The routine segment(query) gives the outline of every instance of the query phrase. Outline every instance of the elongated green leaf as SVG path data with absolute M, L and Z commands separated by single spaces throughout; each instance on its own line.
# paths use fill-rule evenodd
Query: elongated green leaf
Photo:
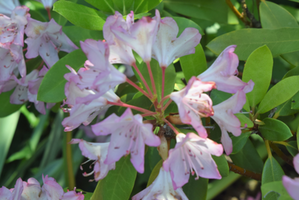
M 267 1 L 261 1 L 260 6 L 261 23 L 263 28 L 274 28 L 293 27 L 298 27 L 298 24 L 295 18 L 286 10 L 280 6 L 274 3 Z
M 291 99 L 291 109 L 299 109 L 299 92 L 297 92 Z
M 198 200 L 204 199 L 202 200 L 206 199 L 208 187 L 208 179 L 203 178 L 199 177 L 196 181 L 194 176 L 190 176 L 188 183 L 187 183 L 182 187 L 184 192 L 188 198 L 189 199 L 200 199 Z
M 57 12 L 68 20 L 72 23 L 83 28 L 94 30 L 102 30 L 105 20 L 100 17 L 97 13 L 97 11 L 91 8 L 71 2 L 67 1 L 58 1 L 53 5 L 53 10 Z
M 217 22 L 223 24 L 227 24 L 228 22 L 228 7 L 224 1 L 212 0 L 207 1 L 205 0 L 187 0 L 183 1 L 179 0 L 164 0 L 164 6 L 169 9 L 185 16 L 193 17 L 199 19 L 204 19 L 210 21 Z
M 272 141 L 283 141 L 293 136 L 289 128 L 286 124 L 279 120 L 271 118 L 266 118 L 262 121 L 266 124 L 265 125 L 261 125 L 259 126 L 259 130 L 264 138 L 269 140 Z
M 151 10 L 157 6 L 163 1 L 161 0 L 135 0 L 134 5 L 134 12 L 137 13 L 143 13 L 147 12 Z
M 284 171 L 282 169 L 280 165 L 275 159 L 273 156 L 271 157 L 269 157 L 265 163 L 263 170 L 262 177 L 262 185 L 263 185 L 270 182 L 280 181 L 281 180 L 283 175 L 284 175 Z
M 257 105 L 263 98 L 267 91 L 270 85 L 272 75 L 273 61 L 272 55 L 271 52 L 267 46 L 262 46 L 254 51 L 249 57 L 246 63 L 243 73 L 242 80 L 247 83 L 251 79 L 254 83 L 254 87 L 252 91 L 246 94 L 250 106 L 253 107 Z M 262 76 L 263 78 L 260 77 Z
M 79 68 L 83 67 L 84 63 L 87 59 L 85 55 L 82 51 L 81 48 L 70 53 L 61 59 L 51 67 L 43 79 L 39 89 L 37 99 L 40 101 L 49 102 L 54 103 L 62 101 L 65 97 L 64 90 L 65 83 L 67 82 L 64 78 L 64 74 L 71 72 L 65 66 L 65 65 L 69 65 L 74 69 L 77 71 Z
M 247 141 L 250 135 L 250 133 L 242 133 L 240 136 L 236 137 L 232 135 L 231 137 L 233 145 L 233 149 L 232 154 L 236 154 L 237 153 L 243 148 Z
M 179 28 L 178 36 L 180 36 L 183 31 L 187 28 L 191 28 L 190 27 L 198 29 L 199 33 L 203 35 L 204 35 L 204 33 L 200 26 L 193 21 L 189 19 L 181 17 L 172 17 L 176 22 Z
M 238 113 L 234 115 L 239 119 L 241 123 L 241 127 L 246 127 L 251 128 L 255 125 L 253 123 L 248 117 L 241 113 Z
M 189 79 L 193 76 L 197 76 L 201 73 L 205 71 L 207 68 L 207 64 L 204 52 L 202 47 L 201 44 L 198 44 L 195 48 L 195 54 L 192 54 L 181 57 L 180 60 L 181 67 L 185 76 L 186 81 L 188 82 Z
M 268 184 L 263 184 L 261 188 L 263 200 L 291 200 L 294 198 L 291 198 L 283 185 L 281 180 L 273 182 L 266 183 Z
M 288 141 L 288 146 L 286 146 L 286 147 L 288 151 L 293 157 L 297 155 L 298 153 L 297 142 L 295 141 L 290 141 L 289 143 Z
M 5 162 L 6 157 L 12 141 L 19 118 L 20 112 L 17 112 L 4 118 L 0 118 L 0 138 L 1 136 L 0 145 L 0 178 L 2 174 L 2 169 Z
M 15 112 L 21 108 L 23 104 L 11 104 L 10 101 L 10 97 L 14 90 L 13 88 L 13 90 L 6 92 L 1 93 L 0 96 L 0 100 L 1 104 L 0 109 L 0 118 L 5 117 Z
M 130 195 L 133 188 L 137 173 L 137 172 L 133 166 L 130 161 L 130 157 L 129 156 L 121 158 L 116 164 L 116 166 L 115 170 L 110 170 L 108 174 L 103 180 L 99 181 L 92 197 L 91 196 L 91 200 L 119 200 L 128 199 Z
M 299 87 L 293 87 L 299 85 L 299 76 L 292 76 L 282 80 L 271 88 L 266 94 L 260 103 L 259 107 L 258 108 L 258 113 L 264 113 L 287 101 L 289 99 L 295 94 L 299 91 Z
M 163 164 L 163 160 L 160 160 L 153 169 L 148 181 L 147 186 L 147 187 L 151 185 L 154 180 L 155 180 L 158 175 L 160 171 L 160 167 L 161 168 Z
M 239 152 L 235 154 L 231 154 L 230 156 L 233 161 L 233 163 L 245 169 L 247 169 L 257 173 L 261 173 L 263 168 L 263 162 L 255 148 L 250 140 L 247 140 L 246 144 L 244 146 Z
M 248 56 L 257 48 L 266 44 L 271 51 L 274 57 L 283 54 L 292 52 L 299 51 L 299 28 L 289 28 L 267 29 L 254 29 L 248 28 L 250 29 L 244 29 L 231 32 L 222 35 L 216 38 L 210 42 L 207 46 L 209 49 L 218 55 L 228 46 L 233 44 L 237 45 L 235 52 L 239 57 L 240 60 L 247 60 Z
M 229 172 L 229 167 L 226 159 L 224 155 L 220 155 L 222 156 L 217 157 L 219 156 L 212 156 L 215 162 L 220 173 L 222 177 L 224 177 L 228 176 Z M 192 178 L 191 176 L 190 178 Z

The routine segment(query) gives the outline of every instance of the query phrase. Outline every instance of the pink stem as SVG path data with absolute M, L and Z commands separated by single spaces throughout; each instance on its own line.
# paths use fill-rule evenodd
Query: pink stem
M 148 93 L 147 93 L 137 85 L 129 79 L 127 78 L 126 77 L 126 82 L 127 82 L 135 88 L 142 93 L 147 97 L 150 99 L 151 99 L 151 98 Z
M 152 112 L 152 111 L 145 109 L 135 106 L 124 103 L 120 101 L 118 102 L 113 102 L 107 101 L 107 104 L 120 106 L 125 107 L 126 107 L 137 110 L 138 111 L 146 113 Z
M 161 93 L 161 98 L 162 100 L 164 96 L 164 92 L 165 84 L 164 86 L 165 82 L 165 73 L 166 67 L 162 67 L 162 93 L 161 91 L 162 95 Z
M 50 8 L 48 6 L 46 9 L 47 11 L 49 20 L 51 20 L 51 15 Z
M 170 98 L 169 100 L 165 105 L 163 108 L 163 110 L 166 110 L 168 106 L 169 106 L 172 101 Z
M 169 121 L 164 118 L 165 119 L 163 119 L 165 123 L 167 123 L 172 130 L 177 134 L 179 134 L 179 133 L 176 129 Z
M 163 97 L 160 102 L 161 105 L 163 105 L 163 102 L 169 98 L 170 98 L 170 95 L 166 95 L 168 96 Z
M 152 86 L 154 94 L 157 94 L 156 88 L 153 76 L 149 61 L 146 62 L 146 63 L 148 70 L 151 81 Z
M 38 66 L 37 70 L 40 70 L 42 67 L 44 63 L 44 62 L 43 60 L 39 66 Z
M 24 61 L 26 62 L 24 63 L 26 63 L 32 59 L 28 59 Z
M 23 52 L 27 51 L 27 48 L 25 48 L 24 47 Z
M 150 96 L 153 96 L 152 92 L 149 87 L 143 76 L 140 71 L 136 65 L 136 63 L 133 63 L 132 65 L 133 67 L 136 71 L 144 84 L 149 93 Z

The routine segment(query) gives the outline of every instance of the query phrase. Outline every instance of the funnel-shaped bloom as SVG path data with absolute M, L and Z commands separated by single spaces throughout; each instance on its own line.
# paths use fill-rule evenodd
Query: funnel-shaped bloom
M 198 179 L 199 176 L 204 178 L 221 179 L 221 176 L 217 168 L 216 164 L 210 154 L 220 156 L 223 152 L 223 148 L 221 144 L 218 144 L 208 138 L 204 139 L 193 133 L 189 133 L 186 135 L 181 133 L 177 135 L 177 143 L 174 149 L 169 150 L 169 158 L 163 162 L 163 167 L 166 171 L 170 170 L 174 189 L 180 188 L 181 187 L 188 182 L 190 174 L 190 170 L 192 175 L 196 174 Z
M 97 182 L 101 179 L 105 178 L 105 177 L 111 169 L 115 169 L 115 162 L 110 164 L 109 165 L 104 163 L 108 153 L 108 150 L 109 142 L 103 143 L 93 143 L 87 142 L 81 139 L 72 139 L 71 144 L 75 144 L 79 143 L 79 147 L 81 151 L 83 156 L 87 157 L 90 160 L 95 160 L 95 163 L 94 168 L 92 172 L 87 174 L 85 173 L 82 175 L 87 176 L 93 174 L 94 174 L 94 178 Z
M 107 157 L 105 161 L 106 164 L 110 164 L 118 161 L 121 157 L 130 153 L 131 155 L 131 161 L 136 170 L 140 173 L 144 173 L 144 152 L 145 144 L 149 146 L 156 146 L 156 147 L 160 145 L 160 141 L 159 137 L 154 134 L 152 130 L 152 124 L 144 124 L 142 120 L 142 116 L 138 114 L 133 116 L 131 109 L 128 108 L 120 118 L 114 114 L 111 115 L 101 122 L 91 126 L 93 131 L 97 135 L 106 135 L 111 134 L 111 141 L 110 143 Z
M 152 57 L 156 59 L 159 63 L 161 67 L 166 67 L 172 63 L 175 59 L 189 54 L 195 53 L 195 47 L 199 44 L 201 37 L 198 30 L 194 28 L 186 28 L 181 34 L 177 39 L 177 37 L 179 30 L 178 26 L 174 19 L 168 17 L 164 17 L 166 18 L 161 19 L 159 24 L 159 28 L 157 34 L 152 50 Z
M 212 101 L 208 95 L 203 93 L 211 90 L 215 88 L 215 82 L 203 82 L 196 78 L 197 77 L 192 77 L 189 81 L 186 87 L 181 90 L 177 92 L 171 92 L 170 98 L 177 104 L 181 121 L 186 124 L 191 124 L 201 137 L 207 138 L 207 133 L 205 129 L 202 124 L 200 117 L 208 117 L 213 115 L 214 113 L 212 106 Z
M 159 173 L 156 179 L 154 180 L 152 184 L 145 189 L 134 196 L 133 195 L 132 200 L 153 200 L 151 199 L 160 200 L 188 200 L 187 196 L 186 196 L 181 188 L 174 189 L 172 183 L 170 173 L 161 168 Z
M 47 65 L 48 67 L 52 67 L 59 59 L 58 54 L 59 51 L 64 51 L 69 53 L 74 50 L 79 48 L 62 32 L 62 27 L 56 23 L 52 18 L 50 22 L 42 22 L 35 20 L 31 18 L 28 18 L 28 23 L 25 32 L 28 38 L 24 41 L 28 46 L 28 50 L 26 54 L 26 58 L 34 58 L 40 55 Z
M 222 132 L 221 141 L 225 150 L 226 154 L 229 155 L 232 151 L 232 141 L 227 132 L 231 132 L 234 136 L 239 136 L 241 133 L 241 127 L 240 129 L 241 124 L 239 120 L 234 114 L 240 112 L 240 111 L 243 107 L 246 101 L 246 96 L 244 91 L 240 90 L 234 95 L 228 99 L 215 106 L 213 106 L 214 111 L 214 115 L 212 116 L 211 116 L 219 126 Z
M 295 200 L 299 200 L 299 177 L 293 179 L 284 175 L 282 178 L 282 181 L 284 186 L 288 192 L 291 197 Z M 294 168 L 299 175 L 299 154 L 297 154 L 293 159 Z
M 236 45 L 232 45 L 228 47 L 218 56 L 218 57 L 214 63 L 204 72 L 197 77 L 204 81 L 212 81 L 216 83 L 216 85 L 217 89 L 226 92 L 231 93 L 235 93 L 240 90 L 244 90 L 245 94 L 246 93 L 250 92 L 253 88 L 253 83 L 254 82 L 250 81 L 247 83 L 244 82 L 236 76 L 234 76 L 238 73 L 237 69 L 239 62 L 238 57 L 234 52 Z

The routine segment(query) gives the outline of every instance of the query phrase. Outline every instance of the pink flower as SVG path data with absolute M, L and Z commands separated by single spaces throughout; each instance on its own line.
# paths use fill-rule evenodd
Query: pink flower
M 37 0 L 42 3 L 46 9 L 51 9 L 53 5 L 56 1 L 57 0 Z
M 195 47 L 199 44 L 201 37 L 198 30 L 194 28 L 186 28 L 181 35 L 177 38 L 179 30 L 178 26 L 174 19 L 168 17 L 164 17 L 166 18 L 161 19 L 159 24 L 159 28 L 157 34 L 152 50 L 152 57 L 156 59 L 159 63 L 161 67 L 167 67 L 177 58 L 190 54 L 195 53 Z
M 125 44 L 129 46 L 142 58 L 144 62 L 148 62 L 151 60 L 152 50 L 152 46 L 153 46 L 158 29 L 158 27 L 160 20 L 160 15 L 158 10 L 156 10 L 156 17 L 154 18 L 147 17 L 143 17 L 135 23 L 130 25 L 130 27 L 122 26 L 121 26 L 117 23 L 112 26 L 110 26 L 110 30 L 118 40 L 122 40 Z M 124 63 L 127 64 L 132 64 L 130 63 Z
M 241 124 L 239 120 L 234 114 L 240 112 L 240 111 L 243 107 L 246 101 L 246 96 L 244 91 L 240 90 L 234 95 L 228 99 L 219 104 L 215 106 L 213 106 L 214 111 L 214 115 L 212 116 L 211 116 L 219 126 L 222 132 L 221 141 L 225 150 L 226 154 L 229 155 L 232 151 L 233 147 L 232 146 L 232 141 L 227 132 L 231 132 L 234 136 L 239 136 L 241 133 L 241 127 L 240 129 Z
M 58 55 L 58 51 L 64 51 L 69 53 L 74 50 L 79 48 L 62 32 L 62 27 L 56 23 L 52 18 L 50 22 L 42 22 L 35 20 L 31 18 L 28 18 L 28 23 L 25 32 L 28 38 L 24 41 L 28 46 L 28 50 L 26 54 L 26 58 L 34 58 L 40 55 L 47 65 L 49 67 L 51 67 L 59 60 Z
M 234 75 L 238 73 L 237 69 L 239 62 L 238 57 L 234 52 L 236 45 L 231 45 L 226 48 L 218 57 L 214 63 L 204 72 L 197 77 L 204 81 L 212 81 L 216 83 L 216 85 L 217 89 L 226 92 L 231 93 L 235 93 L 240 90 L 244 90 L 245 94 L 246 93 L 250 92 L 253 88 L 254 83 L 251 80 L 247 83 L 244 82 L 236 76 Z
M 47 197 L 47 199 L 52 200 L 56 200 L 60 199 L 63 195 L 64 193 L 62 187 L 56 182 L 54 178 L 50 177 L 49 178 L 47 174 L 45 177 L 43 175 L 43 181 L 44 185 L 42 186 L 42 190 L 46 192 L 45 193 Z
M 19 0 L 1 0 L 0 3 L 0 14 L 4 14 L 5 15 L 10 16 L 12 12 L 15 8 L 16 6 L 20 6 Z
M 10 190 L 3 186 L 4 187 L 0 188 L 0 199 L 3 200 L 19 200 L 21 199 L 21 195 L 23 191 L 23 183 L 21 178 L 18 178 L 17 180 L 14 188 Z
M 293 179 L 288 177 L 284 175 L 282 178 L 282 181 L 284 186 L 288 192 L 291 197 L 295 200 L 299 200 L 299 178 L 295 178 Z M 293 159 L 294 168 L 299 175 L 299 154 L 297 154 Z
M 110 63 L 121 63 L 131 65 L 136 62 L 133 54 L 132 52 L 132 48 L 124 42 L 116 37 L 115 38 L 115 34 L 110 30 L 114 27 L 123 27 L 121 28 L 129 32 L 129 29 L 134 22 L 134 14 L 131 10 L 131 13 L 127 15 L 127 20 L 125 21 L 120 13 L 116 11 L 114 15 L 107 18 L 103 28 L 103 34 L 105 39 L 109 45 L 110 52 L 109 59 Z
M 190 174 L 190 170 L 192 175 L 196 174 L 198 179 L 199 176 L 204 178 L 221 179 L 221 176 L 217 168 L 216 164 L 210 154 L 220 156 L 223 152 L 223 148 L 221 144 L 218 144 L 213 141 L 209 139 L 204 139 L 193 133 L 189 133 L 186 135 L 181 133 L 177 135 L 177 143 L 174 149 L 169 150 L 169 158 L 163 162 L 163 167 L 166 171 L 170 170 L 174 189 L 180 188 L 181 187 L 188 182 Z
M 90 173 L 85 173 L 82 175 L 87 176 L 94 174 L 94 179 L 97 181 L 106 177 L 106 176 L 111 169 L 115 169 L 115 162 L 110 164 L 105 164 L 104 162 L 107 156 L 108 152 L 108 150 L 109 142 L 103 143 L 93 143 L 87 142 L 81 139 L 72 139 L 71 144 L 75 144 L 79 143 L 79 147 L 81 151 L 83 156 L 87 157 L 89 160 L 94 160 L 96 161 L 92 163 L 95 163 L 93 171 Z
M 150 186 L 145 189 L 134 196 L 133 195 L 132 200 L 153 200 L 151 199 L 160 200 L 188 200 L 187 196 L 186 196 L 181 188 L 174 189 L 171 181 L 171 177 L 169 172 L 166 172 L 162 167 L 157 177 Z
M 97 135 L 106 135 L 111 134 L 111 141 L 109 146 L 108 153 L 105 163 L 110 164 L 115 162 L 119 160 L 122 156 L 127 155 L 131 152 L 131 161 L 136 170 L 140 173 L 144 173 L 144 152 L 145 144 L 156 147 L 160 145 L 160 141 L 159 137 L 154 134 L 152 130 L 152 124 L 143 124 L 142 116 L 138 114 L 133 116 L 131 109 L 128 108 L 120 117 L 114 114 L 111 115 L 101 122 L 91 126 L 93 131 Z
M 213 115 L 214 113 L 212 106 L 212 101 L 208 95 L 203 93 L 211 90 L 215 88 L 215 82 L 201 82 L 197 77 L 192 77 L 189 81 L 186 87 L 181 90 L 177 92 L 172 92 L 169 97 L 177 104 L 181 121 L 186 124 L 191 124 L 201 137 L 207 138 L 207 133 L 205 129 L 202 124 L 200 117 L 208 117 Z

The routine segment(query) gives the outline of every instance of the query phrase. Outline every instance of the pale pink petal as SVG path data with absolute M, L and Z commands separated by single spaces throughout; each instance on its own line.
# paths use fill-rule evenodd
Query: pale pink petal
M 84 200 L 84 195 L 81 193 L 76 193 L 76 191 L 68 191 L 68 192 L 64 194 L 61 200 Z
M 43 175 L 43 180 L 44 184 L 42 188 L 45 192 L 47 196 L 48 200 L 56 200 L 60 199 L 63 195 L 64 193 L 62 187 L 56 182 L 54 178 L 50 177 L 49 178 L 46 174 L 45 178 Z
M 299 180 L 298 178 L 294 179 L 292 179 L 284 175 L 282 178 L 282 182 L 284 186 L 288 192 L 291 197 L 295 200 L 299 200 L 299 189 L 298 191 L 299 185 Z
M 293 159 L 293 161 L 294 167 L 297 173 L 299 174 L 299 154 L 297 154 Z
M 8 189 L 6 187 L 2 186 L 0 189 L 0 200 L 11 200 L 12 198 L 12 192 Z

